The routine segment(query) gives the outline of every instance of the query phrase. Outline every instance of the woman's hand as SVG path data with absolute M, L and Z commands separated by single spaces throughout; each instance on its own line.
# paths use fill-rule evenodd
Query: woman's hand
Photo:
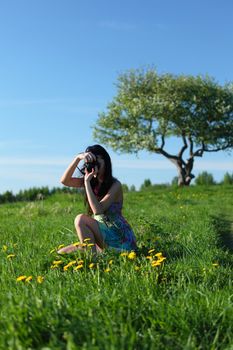
M 90 163 L 96 161 L 96 157 L 93 153 L 89 152 L 85 152 L 80 155 L 81 157 L 81 159 L 83 159 L 85 163 Z
M 89 173 L 85 167 L 85 174 L 84 179 L 85 183 L 86 183 L 90 182 L 93 177 L 94 177 L 95 171 L 93 168 L 92 171 Z
M 94 169 L 93 167 L 91 172 L 88 172 L 86 168 L 85 169 L 85 174 L 84 179 L 85 183 L 90 182 L 93 177 L 97 177 L 98 169 L 96 165 Z

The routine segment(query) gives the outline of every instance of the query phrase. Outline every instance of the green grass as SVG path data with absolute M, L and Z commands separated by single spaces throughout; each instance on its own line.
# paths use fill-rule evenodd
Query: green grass
M 124 215 L 131 224 L 138 239 L 139 250 L 134 260 L 109 251 L 95 259 L 88 252 L 83 256 L 77 255 L 61 256 L 62 264 L 57 268 L 51 269 L 52 262 L 61 258 L 50 251 L 62 244 L 69 244 L 77 241 L 73 224 L 75 216 L 84 211 L 81 195 L 71 194 L 56 194 L 42 202 L 4 204 L 0 206 L 1 268 L 1 283 L 0 302 L 1 306 L 0 329 L 0 349 L 42 349 L 47 350 L 66 349 L 70 350 L 79 349 L 130 349 L 233 349 L 233 293 L 232 282 L 233 252 L 233 187 L 215 186 L 211 187 L 192 187 L 183 189 L 159 188 L 152 191 L 125 193 Z M 150 247 L 156 249 L 152 254 L 162 252 L 166 259 L 160 266 L 151 267 L 151 259 L 147 258 Z M 64 265 L 75 259 L 84 259 L 83 268 L 75 271 L 72 265 L 64 272 Z M 15 280 L 21 275 L 32 276 L 32 280 L 28 282 Z M 43 284 L 37 282 L 37 276 L 44 276 Z M 91 261 L 95 263 L 94 268 L 88 267 Z M 8 254 L 16 255 L 7 259 Z

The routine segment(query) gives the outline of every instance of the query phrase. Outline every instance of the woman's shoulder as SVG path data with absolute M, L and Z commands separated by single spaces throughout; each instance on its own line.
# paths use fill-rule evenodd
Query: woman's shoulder
M 118 179 L 114 178 L 113 185 L 114 186 L 120 189 L 121 187 L 122 189 L 122 184 L 121 183 Z

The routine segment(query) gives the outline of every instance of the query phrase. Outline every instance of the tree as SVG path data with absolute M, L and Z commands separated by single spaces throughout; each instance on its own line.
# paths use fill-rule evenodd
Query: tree
M 233 183 L 233 174 L 229 174 L 227 171 L 224 175 L 223 182 L 221 182 L 225 185 L 232 185 Z
M 194 176 L 192 172 L 195 158 L 203 156 L 204 152 L 217 152 L 223 150 L 231 150 L 233 143 L 233 84 L 227 84 L 221 86 L 210 77 L 163 74 L 158 74 L 155 69 L 149 68 L 129 71 L 119 76 L 117 86 L 117 94 L 107 106 L 107 111 L 100 114 L 94 127 L 94 138 L 102 143 L 111 147 L 121 152 L 134 153 L 144 150 L 162 155 L 174 163 L 178 172 L 178 185 L 189 185 Z M 179 137 L 182 143 L 180 149 L 173 153 L 169 153 L 164 147 L 169 136 Z M 184 155 L 188 151 L 188 158 L 184 161 Z
M 140 187 L 140 189 L 141 191 L 149 188 L 152 186 L 151 180 L 149 179 L 145 179 L 144 182 Z
M 172 179 L 171 184 L 171 186 L 177 186 L 178 182 L 178 177 L 176 176 Z
M 214 179 L 212 174 L 205 171 L 204 171 L 198 175 L 195 180 L 196 185 L 214 185 L 215 183 Z

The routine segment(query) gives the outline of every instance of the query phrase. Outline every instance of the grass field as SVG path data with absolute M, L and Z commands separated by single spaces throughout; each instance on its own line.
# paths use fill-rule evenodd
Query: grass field
M 103 350 L 140 349 L 233 349 L 233 288 L 232 284 L 233 252 L 233 186 L 193 187 L 183 189 L 159 188 L 150 191 L 125 193 L 124 215 L 132 226 L 137 237 L 139 248 L 138 253 L 126 256 L 107 251 L 97 258 L 93 258 L 88 250 L 84 255 L 57 256 L 56 249 L 61 244 L 69 244 L 78 240 L 75 236 L 73 222 L 76 215 L 84 211 L 81 194 L 56 194 L 43 201 L 0 205 L 1 268 L 1 283 L 0 300 L 1 306 L 0 329 L 0 349 L 39 349 L 50 350 L 99 349 Z

